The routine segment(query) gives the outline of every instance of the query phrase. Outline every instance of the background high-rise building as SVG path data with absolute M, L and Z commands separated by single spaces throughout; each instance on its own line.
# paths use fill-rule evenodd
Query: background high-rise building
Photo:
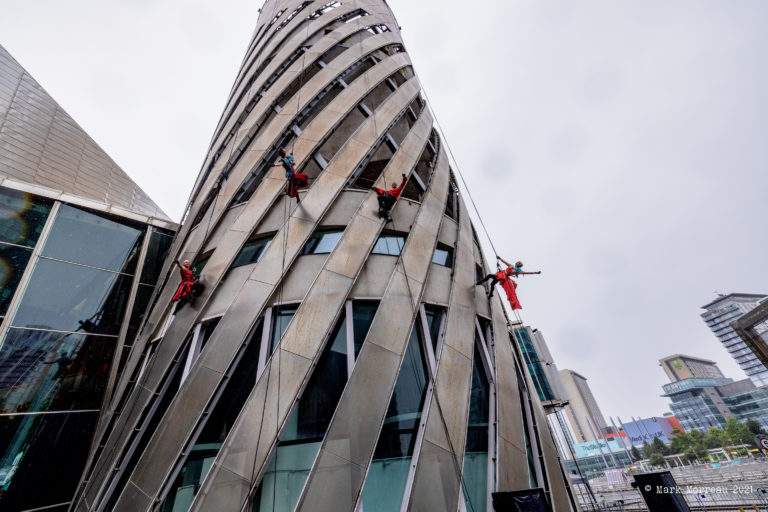
M 768 386 L 768 369 L 757 356 L 753 350 L 734 330 L 731 326 L 732 322 L 736 321 L 768 298 L 766 295 L 733 293 L 726 295 L 721 295 L 715 300 L 703 306 L 706 311 L 701 315 L 706 324 L 736 361 L 740 367 L 757 387 Z
M 161 274 L 164 280 L 109 406 L 107 427 L 97 439 L 74 510 L 336 510 L 491 510 L 490 493 L 541 487 L 555 512 L 576 508 L 542 409 L 521 356 L 510 339 L 501 299 L 489 300 L 476 275 L 489 271 L 452 169 L 444 140 L 438 135 L 392 13 L 384 0 L 268 0 L 260 12 L 257 26 L 189 202 L 189 208 Z M 194 305 L 176 309 L 170 301 L 179 280 L 170 260 L 193 259 L 207 288 Z M 280 146 L 295 155 L 297 172 L 308 174 L 310 183 L 298 202 L 285 195 L 285 170 L 273 167 Z M 408 181 L 388 223 L 380 217 L 372 186 L 387 188 L 404 174 Z
M 741 420 L 751 419 L 756 421 L 764 428 L 768 427 L 768 387 L 757 388 L 751 379 L 735 380 L 724 377 L 715 364 L 702 359 L 677 354 L 660 360 L 671 382 L 663 386 L 664 396 L 669 397 L 671 401 L 670 407 L 685 430 L 689 431 L 694 429 L 705 432 L 711 427 L 724 428 L 727 420 L 732 417 Z M 680 363 L 674 365 L 674 361 L 686 360 L 691 365 Z M 689 373 L 694 376 L 679 378 Z
M 0 46 L 0 511 L 65 510 L 76 490 L 105 401 L 111 396 L 119 372 L 125 364 L 160 271 L 160 263 L 170 246 L 175 225 L 5 50 Z
M 711 378 L 716 379 L 725 377 L 717 366 L 715 362 L 708 360 L 680 354 L 676 354 L 659 360 L 659 363 L 672 383 L 685 379 L 694 378 Z
M 745 344 L 763 365 L 768 368 L 768 301 L 763 301 L 760 305 L 750 311 L 731 323 L 731 327 L 740 337 Z
M 569 403 L 564 410 L 577 442 L 591 441 L 596 437 L 609 433 L 609 428 L 589 386 L 585 377 L 570 369 L 564 369 L 559 372 Z

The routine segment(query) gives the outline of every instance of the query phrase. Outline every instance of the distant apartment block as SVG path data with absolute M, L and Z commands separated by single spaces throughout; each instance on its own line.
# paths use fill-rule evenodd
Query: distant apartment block
M 733 293 L 720 296 L 715 300 L 701 307 L 706 311 L 701 315 L 703 320 L 750 379 L 759 387 L 768 385 L 768 368 L 757 355 L 752 346 L 747 344 L 731 325 L 766 301 L 768 296 L 760 294 Z M 768 324 L 763 321 L 760 327 L 756 326 L 752 328 L 756 334 L 762 334 L 768 328 Z

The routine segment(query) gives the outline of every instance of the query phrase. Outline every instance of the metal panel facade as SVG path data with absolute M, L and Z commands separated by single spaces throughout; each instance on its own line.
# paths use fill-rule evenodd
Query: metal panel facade
M 519 366 L 504 327 L 508 324 L 500 301 L 491 304 L 475 283 L 477 267 L 487 270 L 462 198 L 451 192 L 457 190 L 445 144 L 437 134 L 392 13 L 384 0 L 268 0 L 262 9 L 254 35 L 188 203 L 189 208 L 162 272 L 166 282 L 140 334 L 108 411 L 108 421 L 85 474 L 74 510 L 255 510 L 462 510 L 472 493 L 471 509 L 490 509 L 490 492 L 526 488 L 530 483 L 518 384 Z M 206 288 L 193 304 L 178 309 L 170 300 L 179 282 L 171 261 L 176 258 L 206 263 L 200 277 Z M 295 200 L 287 196 L 284 169 L 273 167 L 279 146 L 295 156 L 296 172 L 308 174 L 309 184 Z M 405 187 L 388 220 L 379 215 L 375 188 L 388 189 L 403 176 Z M 556 497 L 559 511 L 566 484 L 554 453 L 547 452 L 549 496 Z M 471 430 L 474 460 L 488 460 L 487 467 L 475 464 L 471 476 L 464 461 Z

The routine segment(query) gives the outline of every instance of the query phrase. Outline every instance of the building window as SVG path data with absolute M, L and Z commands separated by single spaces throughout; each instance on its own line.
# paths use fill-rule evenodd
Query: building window
M 430 379 L 424 350 L 425 346 L 421 330 L 416 323 L 412 331 L 388 408 L 362 492 L 363 510 L 400 510 L 406 487 L 411 461 L 416 445 L 420 422 Z
M 317 231 L 312 235 L 303 248 L 301 253 L 302 255 L 311 254 L 326 254 L 331 253 L 342 236 L 343 230 L 326 230 L 324 231 Z
M 453 264 L 453 248 L 440 244 L 438 244 L 433 256 L 432 263 L 440 265 L 451 268 Z
M 489 416 L 490 406 L 490 385 L 478 350 L 476 345 L 474 357 L 468 428 L 465 449 L 464 467 L 462 473 L 464 497 L 467 510 L 485 510 L 487 501 Z
M 262 236 L 247 241 L 233 262 L 232 267 L 233 268 L 253 263 L 258 262 L 261 256 L 270 244 L 274 235 Z
M 188 510 L 219 451 L 257 380 L 259 374 L 263 319 L 260 319 L 248 338 L 231 368 L 222 393 L 214 405 L 210 405 L 203 416 L 205 420 L 198 426 L 196 439 L 192 442 L 188 457 L 183 462 L 162 504 L 161 512 L 171 512 L 181 510 Z
M 389 234 L 381 234 L 371 252 L 371 254 L 378 254 L 398 256 L 401 252 L 405 242 L 405 238 L 403 235 Z
M 253 511 L 294 510 L 312 466 L 351 372 L 358 346 L 365 338 L 378 305 L 374 302 L 356 302 L 348 301 L 329 338 L 305 390 L 292 411 L 264 475 L 253 497 Z
M 200 354 L 222 317 L 218 316 L 213 318 L 207 319 L 195 326 L 192 332 L 192 338 L 182 377 L 182 383 L 187 377 Z

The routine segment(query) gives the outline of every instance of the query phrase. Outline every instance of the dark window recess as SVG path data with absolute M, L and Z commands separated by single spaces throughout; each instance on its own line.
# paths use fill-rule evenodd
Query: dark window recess
M 287 16 L 285 20 L 278 25 L 275 29 L 275 33 L 283 28 L 297 15 L 309 5 L 313 2 L 310 0 L 306 0 L 299 5 L 292 13 Z
M 436 358 L 437 356 L 437 352 L 440 330 L 444 309 L 439 307 L 426 305 L 425 310 L 431 343 Z
M 249 239 L 244 245 L 232 264 L 232 268 L 233 268 L 257 262 L 263 253 L 270 244 L 275 234 L 271 234 L 266 236 L 261 235 L 257 238 Z
M 375 185 L 384 170 L 389 163 L 394 153 L 389 144 L 381 143 L 372 156 L 364 164 L 363 168 L 355 176 L 351 186 L 357 188 L 367 189 Z M 390 188 L 391 184 L 387 183 L 385 188 Z M 399 179 L 395 186 L 399 185 Z
M 367 30 L 374 34 L 378 34 L 390 31 L 388 27 L 386 25 L 382 24 L 377 24 L 369 26 Z
M 53 204 L 52 200 L 0 186 L 0 241 L 30 247 L 34 247 L 40 235 Z
M 317 151 L 326 161 L 330 161 L 346 141 L 347 142 L 355 132 L 363 123 L 367 116 L 358 109 L 352 109 L 344 118 L 331 132 L 324 142 L 320 146 Z
M 374 318 L 379 304 L 378 302 L 353 302 L 353 329 L 354 341 L 355 359 L 358 356 Z
M 409 118 L 410 108 L 406 108 L 406 115 L 402 116 L 392 127 L 388 132 L 388 136 L 393 143 L 399 147 L 409 132 L 413 124 L 409 122 Z
M 212 411 L 203 417 L 204 424 L 181 469 L 162 505 L 161 512 L 172 512 L 178 510 L 187 510 L 191 504 L 218 453 L 256 382 L 258 371 L 258 363 L 262 336 L 263 320 L 260 320 L 243 348 L 233 370 L 226 382 L 224 390 L 214 405 L 210 405 Z
M 302 255 L 311 254 L 324 254 L 331 253 L 342 236 L 343 230 L 328 230 L 326 231 L 318 231 L 313 233 L 303 248 L 301 253 Z
M 449 268 L 453 266 L 453 248 L 443 245 L 439 244 L 435 250 L 432 260 L 432 263 L 438 264 Z
M 424 193 L 430 181 L 436 163 L 437 153 L 427 144 L 415 167 L 408 184 L 403 193 L 403 197 L 420 202 L 423 192 Z
M 217 195 L 218 191 L 218 187 L 214 186 L 209 192 L 197 213 L 192 222 L 190 230 L 199 225 L 205 216 Z
M 199 276 L 207 264 L 213 253 L 213 249 L 202 254 L 195 258 L 192 264 L 192 269 L 195 274 Z
M 273 317 L 271 337 L 271 343 L 270 354 L 273 352 L 279 343 L 281 338 L 296 312 L 299 306 L 298 304 L 287 305 L 275 306 L 273 309 Z
M 173 240 L 173 233 L 153 227 L 151 233 L 146 255 L 142 269 L 140 282 L 144 284 L 154 285 L 159 277 L 161 270 Z
M 448 193 L 446 203 L 445 215 L 449 216 L 455 220 L 458 220 L 458 193 L 457 188 L 455 183 L 452 179 L 449 184 Z
M 373 254 L 378 254 L 398 256 L 401 252 L 405 242 L 405 236 L 394 234 L 383 234 L 380 235 L 371 252 Z
M 483 271 L 483 269 L 481 265 L 477 264 L 475 266 L 475 274 L 476 281 L 478 281 L 482 280 L 485 276 L 486 275 Z
M 200 335 L 200 349 L 202 349 L 207 343 L 216 327 L 219 323 L 222 317 L 220 316 L 206 321 L 201 324 Z
M 129 325 L 125 341 L 125 346 L 132 345 L 136 335 L 144 319 L 153 293 L 155 289 L 153 286 L 141 284 L 137 287 L 137 292 L 132 311 L 130 316 Z

